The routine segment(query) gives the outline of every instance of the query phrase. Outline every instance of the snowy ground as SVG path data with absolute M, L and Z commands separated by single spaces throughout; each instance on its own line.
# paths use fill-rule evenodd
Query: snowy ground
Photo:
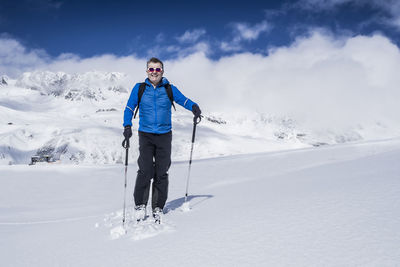
M 121 220 L 124 174 L 122 165 L 72 165 L 0 166 L 0 266 L 399 266 L 400 255 L 400 138 L 382 141 L 337 145 L 303 149 L 198 160 L 193 162 L 190 189 L 192 211 L 183 213 L 178 209 L 183 200 L 188 162 L 173 162 L 170 173 L 170 192 L 165 219 L 165 226 L 162 230 L 148 229 L 147 233 L 128 231 L 127 235 L 118 238 L 112 235 Z M 132 208 L 132 190 L 136 169 L 136 165 L 132 159 L 129 168 L 129 208 Z

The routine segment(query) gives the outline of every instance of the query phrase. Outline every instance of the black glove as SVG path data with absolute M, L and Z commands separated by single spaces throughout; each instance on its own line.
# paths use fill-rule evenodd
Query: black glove
M 196 104 L 195 103 L 192 107 L 192 113 L 194 114 L 194 118 L 196 121 L 198 117 L 199 118 L 201 114 L 201 111 L 198 105 Z
M 132 136 L 132 132 L 131 127 L 132 126 L 128 125 L 126 126 L 125 126 L 123 134 L 125 138 L 125 139 L 130 140 L 128 139 Z

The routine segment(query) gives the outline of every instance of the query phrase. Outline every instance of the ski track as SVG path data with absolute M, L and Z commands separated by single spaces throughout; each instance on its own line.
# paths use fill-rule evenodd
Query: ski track
M 71 218 L 60 219 L 50 220 L 39 221 L 21 222 L 0 222 L 0 226 L 3 225 L 26 225 L 48 224 L 57 223 L 70 222 L 83 220 L 87 219 L 96 218 L 100 217 L 102 215 L 93 215 L 91 216 L 87 216 Z

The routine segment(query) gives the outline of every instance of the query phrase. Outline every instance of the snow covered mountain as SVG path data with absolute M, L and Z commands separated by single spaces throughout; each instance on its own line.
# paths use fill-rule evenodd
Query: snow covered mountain
M 15 85 L 18 87 L 26 88 L 39 91 L 43 95 L 50 95 L 62 97 L 73 101 L 86 99 L 105 100 L 114 95 L 106 93 L 113 92 L 121 93 L 119 92 L 128 93 L 128 88 L 126 82 L 127 76 L 121 73 L 114 72 L 110 73 L 94 72 L 89 72 L 81 74 L 75 74 L 71 75 L 66 73 L 60 72 L 55 73 L 47 71 L 25 72 L 21 78 L 17 80 Z
M 134 83 L 126 74 L 114 72 L 109 73 L 96 71 L 76 74 L 70 74 L 59 72 L 38 71 L 25 73 L 15 81 L 5 76 L 0 77 L 0 164 L 28 164 L 33 156 L 48 156 L 54 161 L 65 163 L 122 163 L 124 151 L 121 146 L 122 138 L 122 118 L 124 109 L 132 87 Z M 356 125 L 348 129 L 312 129 L 288 116 L 255 112 L 239 112 L 235 114 L 222 111 L 208 112 L 205 103 L 202 107 L 205 116 L 198 128 L 194 158 L 205 158 L 218 156 L 317 146 L 355 141 L 387 138 L 400 135 L 400 130 L 381 123 L 370 125 Z M 173 111 L 173 126 L 174 130 L 172 160 L 188 159 L 191 138 L 192 114 L 177 105 L 177 112 Z M 132 161 L 137 158 L 136 140 L 134 135 L 131 155 Z M 137 118 L 133 128 L 137 130 Z
M 9 84 L 8 83 L 9 78 L 5 75 L 4 74 L 1 78 L 0 82 L 0 86 L 4 86 Z

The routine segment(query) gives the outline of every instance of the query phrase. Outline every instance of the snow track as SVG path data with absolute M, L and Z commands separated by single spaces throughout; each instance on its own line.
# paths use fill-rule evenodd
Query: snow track
M 0 222 L 0 226 L 5 225 L 31 225 L 44 224 L 61 223 L 77 221 L 83 220 L 100 217 L 99 215 L 95 215 L 93 216 L 88 216 L 72 218 L 58 219 L 50 220 L 38 221 L 20 222 Z

